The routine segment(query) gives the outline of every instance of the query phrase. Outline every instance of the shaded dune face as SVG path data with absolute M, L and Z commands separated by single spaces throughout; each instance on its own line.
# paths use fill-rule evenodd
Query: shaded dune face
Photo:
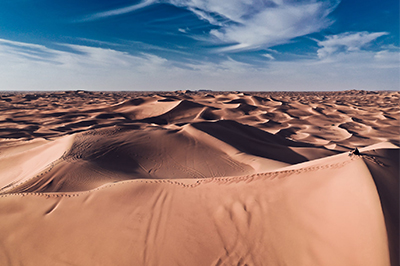
M 297 265 L 398 265 L 399 259 L 399 125 L 400 117 L 399 92 L 371 92 L 355 91 L 323 93 L 219 93 L 215 92 L 113 93 L 76 91 L 72 92 L 0 94 L 0 265 Z M 360 152 L 350 153 L 356 146 Z
M 293 142 L 260 130 L 231 121 L 193 123 L 178 130 L 164 129 L 157 127 L 140 130 L 123 128 L 107 129 L 101 129 L 84 133 L 76 134 L 70 147 L 63 152 L 61 157 L 54 161 L 50 168 L 39 174 L 33 175 L 20 184 L 5 188 L 7 192 L 41 192 L 78 191 L 97 188 L 100 184 L 118 181 L 145 178 L 156 179 L 206 178 L 244 175 L 258 173 L 249 163 L 236 154 L 244 154 L 253 159 L 264 162 L 264 168 L 272 170 L 290 164 L 304 162 L 308 159 L 292 150 L 290 146 L 310 148 L 312 145 Z

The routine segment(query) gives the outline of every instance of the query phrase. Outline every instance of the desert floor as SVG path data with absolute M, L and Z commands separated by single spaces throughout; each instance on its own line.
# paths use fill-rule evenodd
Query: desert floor
M 289 265 L 298 266 L 325 265 L 340 266 L 351 265 L 399 265 L 399 193 L 400 93 L 355 91 L 335 92 L 192 92 L 188 91 L 166 92 L 101 92 L 70 91 L 58 92 L 0 93 L 0 265 Z

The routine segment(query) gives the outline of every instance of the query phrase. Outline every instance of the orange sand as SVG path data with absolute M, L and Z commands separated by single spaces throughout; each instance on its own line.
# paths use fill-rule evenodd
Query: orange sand
M 0 265 L 300 265 L 399 265 L 399 149 L 400 93 L 351 91 L 331 93 L 216 93 L 206 92 L 126 93 L 77 92 L 43 93 L 1 93 L 0 101 Z M 361 155 L 351 155 L 350 150 L 359 147 Z

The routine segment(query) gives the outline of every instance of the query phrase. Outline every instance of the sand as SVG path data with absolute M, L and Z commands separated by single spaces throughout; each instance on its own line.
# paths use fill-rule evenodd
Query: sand
M 400 93 L 355 91 L 315 93 L 309 92 L 242 93 L 238 92 L 100 92 L 71 91 L 61 92 L 0 93 L 0 265 L 300 265 L 399 265 L 399 197 Z M 357 147 L 360 153 L 351 153 Z

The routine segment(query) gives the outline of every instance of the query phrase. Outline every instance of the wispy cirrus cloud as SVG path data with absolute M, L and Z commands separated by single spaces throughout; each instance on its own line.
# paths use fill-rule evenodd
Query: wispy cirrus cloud
M 319 58 L 324 59 L 329 57 L 335 54 L 343 52 L 351 52 L 358 51 L 365 46 L 380 37 L 390 33 L 384 32 L 378 32 L 370 33 L 365 31 L 363 32 L 349 32 L 336 35 L 327 36 L 325 40 L 321 41 L 316 40 L 319 47 L 321 47 L 317 52 Z
M 262 56 L 271 60 L 275 60 L 275 58 L 270 54 L 263 54 Z
M 158 1 L 156 0 L 143 0 L 143 1 L 137 4 L 132 5 L 125 7 L 106 11 L 102 12 L 95 13 L 82 18 L 77 20 L 76 22 L 81 22 L 98 20 L 104 18 L 121 15 L 132 12 L 151 5 L 156 2 Z
M 57 90 L 82 89 L 103 90 L 109 87 L 109 90 L 117 89 L 140 89 L 135 86 L 137 83 L 144 84 L 146 80 L 150 80 L 152 75 L 156 73 L 170 73 L 171 65 L 166 59 L 152 54 L 144 53 L 135 56 L 125 52 L 109 49 L 79 45 L 63 44 L 57 44 L 58 47 L 64 47 L 68 49 L 60 50 L 41 45 L 12 41 L 0 39 L 0 89 L 5 90 Z M 160 74 L 160 77 L 166 77 Z
M 218 28 L 210 31 L 210 34 L 219 40 L 221 45 L 222 43 L 228 46 L 218 49 L 219 52 L 232 52 L 244 50 L 261 49 L 289 42 L 294 38 L 317 32 L 331 25 L 332 20 L 328 19 L 328 15 L 336 8 L 340 1 L 326 1 L 310 0 L 296 1 L 272 0 L 268 1 L 254 0 L 168 0 L 170 4 L 188 9 L 197 15 L 201 19 L 207 21 Z
M 161 3 L 168 4 L 185 9 L 193 13 L 201 20 L 208 22 L 212 26 L 216 26 L 209 33 L 208 37 L 202 39 L 221 46 L 217 51 L 220 52 L 234 52 L 238 51 L 263 49 L 277 45 L 286 43 L 295 38 L 317 32 L 331 25 L 333 21 L 327 17 L 336 7 L 341 2 L 339 0 L 231 0 L 144 0 L 138 4 L 116 9 L 93 14 L 78 21 L 91 21 L 132 12 L 156 3 Z
M 356 50 L 350 53 L 337 53 L 330 56 L 334 59 L 328 62 L 317 57 L 293 61 L 285 61 L 273 60 L 273 56 L 265 55 L 264 65 L 254 65 L 237 61 L 229 57 L 218 62 L 199 61 L 194 60 L 177 63 L 153 54 L 145 53 L 134 55 L 118 50 L 79 45 L 60 44 L 56 47 L 66 46 L 68 49 L 61 50 L 40 45 L 0 39 L 0 90 L 74 90 L 78 89 L 93 90 L 159 90 L 198 89 L 203 88 L 218 90 L 341 90 L 354 88 L 372 90 L 385 89 L 398 90 L 399 78 L 399 60 L 398 47 L 387 47 L 383 50 L 376 51 Z
M 19 62 L 23 63 L 25 61 L 37 61 L 50 62 L 57 63 L 53 59 L 57 57 L 57 53 L 53 50 L 49 49 L 42 45 L 13 41 L 4 39 L 0 39 L 0 54 L 3 62 L 8 60 L 6 59 L 13 59 L 13 62 Z

